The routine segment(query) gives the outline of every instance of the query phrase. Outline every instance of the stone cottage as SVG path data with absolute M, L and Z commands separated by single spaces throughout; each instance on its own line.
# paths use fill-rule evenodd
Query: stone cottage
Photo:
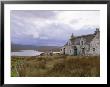
M 72 34 L 71 37 L 67 42 L 60 50 L 60 54 L 65 54 L 77 56 L 78 55 L 91 55 L 96 56 L 100 55 L 100 32 L 98 28 L 96 28 L 96 32 L 95 30 L 94 34 L 90 34 L 86 35 L 78 36 L 77 37 Z

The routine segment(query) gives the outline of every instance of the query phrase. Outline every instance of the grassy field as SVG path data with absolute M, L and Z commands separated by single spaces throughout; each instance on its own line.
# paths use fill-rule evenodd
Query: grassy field
M 99 77 L 100 75 L 100 57 L 98 56 L 89 56 L 91 57 L 85 56 L 71 56 L 59 55 L 56 55 L 52 56 L 44 56 L 40 57 L 42 56 L 36 57 L 12 57 L 11 60 L 11 76 L 14 77 Z

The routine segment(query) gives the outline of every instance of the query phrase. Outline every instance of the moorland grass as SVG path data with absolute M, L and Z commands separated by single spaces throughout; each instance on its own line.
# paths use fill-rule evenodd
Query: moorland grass
M 21 77 L 99 77 L 100 75 L 100 57 L 98 56 L 75 56 L 59 55 L 55 55 L 51 56 L 44 56 L 28 57 L 21 57 L 13 56 L 11 59 L 11 76 L 14 77 L 20 76 Z

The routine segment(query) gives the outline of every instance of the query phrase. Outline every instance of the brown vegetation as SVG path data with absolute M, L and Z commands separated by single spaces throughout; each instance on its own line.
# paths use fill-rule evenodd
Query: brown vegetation
M 12 57 L 11 60 L 11 65 L 12 63 L 11 70 L 11 76 L 15 76 L 28 77 L 96 77 L 100 76 L 100 58 L 97 56 L 71 56 L 59 55 L 55 55 L 53 56 L 45 56 L 39 57 L 41 56 L 37 57 Z

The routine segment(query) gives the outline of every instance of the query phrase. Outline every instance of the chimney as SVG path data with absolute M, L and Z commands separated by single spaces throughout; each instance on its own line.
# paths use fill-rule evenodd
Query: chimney
M 95 35 L 100 32 L 98 27 L 97 29 L 96 27 Z

